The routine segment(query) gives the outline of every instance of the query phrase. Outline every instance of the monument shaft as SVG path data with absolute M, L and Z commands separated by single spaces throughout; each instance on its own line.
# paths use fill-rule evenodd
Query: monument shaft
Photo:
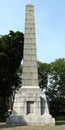
M 37 64 L 37 60 L 36 47 L 36 43 L 35 28 L 34 13 L 34 9 L 33 5 L 30 5 L 26 6 L 26 11 L 25 26 L 25 33 L 24 46 L 24 50 L 23 65 L 23 74 L 22 85 L 25 86 L 29 86 L 27 87 L 32 86 L 30 87 L 34 86 L 32 87 L 37 86 L 38 86 L 38 79 Z
M 47 101 L 45 93 L 39 88 L 38 83 L 38 79 L 37 62 L 36 45 L 35 30 L 34 13 L 34 9 L 33 5 L 29 4 L 26 6 L 26 10 L 25 27 L 25 32 L 24 49 L 23 66 L 23 71 L 22 82 L 22 86 L 16 94 L 15 97 L 13 108 L 12 114 L 10 116 L 7 121 L 8 123 L 17 125 L 21 124 L 19 125 L 54 125 L 55 123 L 55 121 L 49 113 Z

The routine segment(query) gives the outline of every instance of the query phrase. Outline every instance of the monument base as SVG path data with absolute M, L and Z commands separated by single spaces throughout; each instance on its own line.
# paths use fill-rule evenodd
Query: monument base
M 7 117 L 7 122 L 8 124 L 19 125 L 55 125 L 55 119 L 53 118 L 52 117 L 49 113 L 48 106 L 45 94 L 44 93 L 40 88 L 36 86 L 37 87 L 32 87 L 32 85 L 29 89 L 28 87 L 29 86 L 20 88 L 18 92 L 15 97 L 13 109 L 12 113 L 8 119 Z

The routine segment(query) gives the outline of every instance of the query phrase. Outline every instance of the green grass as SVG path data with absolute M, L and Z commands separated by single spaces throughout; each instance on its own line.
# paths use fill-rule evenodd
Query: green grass
M 61 125 L 51 126 L 16 126 L 18 127 L 14 126 L 16 127 L 12 126 L 9 126 L 4 123 L 0 123 L 0 130 L 65 130 L 65 125 Z
M 56 125 L 65 125 L 65 120 L 56 120 Z

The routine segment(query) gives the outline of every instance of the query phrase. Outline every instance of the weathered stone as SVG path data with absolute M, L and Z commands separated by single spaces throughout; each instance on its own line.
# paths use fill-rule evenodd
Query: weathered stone
M 37 62 L 36 45 L 35 27 L 34 16 L 34 9 L 33 5 L 30 4 L 26 6 L 26 11 L 25 28 L 25 32 L 24 49 L 23 66 L 23 70 L 22 83 L 23 85 L 19 90 L 15 96 L 14 104 L 13 107 L 13 111 L 11 115 L 7 120 L 7 123 L 18 125 L 20 124 L 21 125 L 54 125 L 55 123 L 55 121 L 49 113 L 48 106 L 45 94 L 42 91 L 39 87 L 38 82 L 38 77 Z

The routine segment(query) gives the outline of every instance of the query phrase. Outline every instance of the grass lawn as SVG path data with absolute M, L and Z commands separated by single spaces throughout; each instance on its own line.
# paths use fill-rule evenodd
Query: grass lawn
M 65 130 L 65 125 L 61 125 L 51 126 L 16 126 L 18 127 L 14 126 L 16 127 L 12 126 L 8 126 L 4 123 L 0 123 L 0 130 Z M 58 122 L 57 121 L 57 123 L 58 123 Z
M 65 125 L 65 120 L 56 120 L 56 125 Z

